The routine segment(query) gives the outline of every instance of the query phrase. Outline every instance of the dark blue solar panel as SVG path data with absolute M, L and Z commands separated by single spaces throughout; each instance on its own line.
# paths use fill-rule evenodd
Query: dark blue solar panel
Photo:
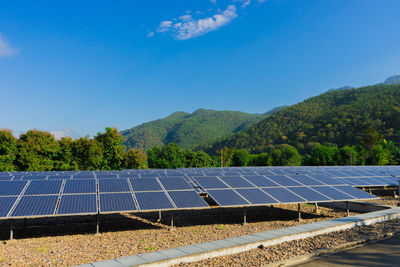
M 14 177 L 8 176 L 2 176 L 1 178 L 0 176 L 0 181 L 9 181 Z
M 155 210 L 172 209 L 174 208 L 173 204 L 170 201 L 164 192 L 137 192 L 139 193 L 135 193 L 135 194 L 139 207 L 140 210 Z
M 356 198 L 357 199 L 375 199 L 378 198 L 374 196 L 359 189 L 355 188 L 351 186 L 333 186 L 334 188 L 339 190 Z
M 12 213 L 11 217 L 22 217 L 37 216 L 54 215 L 54 214 L 58 200 L 58 196 L 23 196 L 18 203 L 16 207 Z
M 63 194 L 68 194 L 87 193 L 95 193 L 97 192 L 96 185 L 96 181 L 93 179 L 87 179 L 85 180 L 67 180 L 64 187 Z
M 133 191 L 137 192 L 138 191 L 158 191 L 162 190 L 162 188 L 156 178 L 139 178 L 137 179 L 130 179 Z
M 218 205 L 223 206 L 237 206 L 248 205 L 249 203 L 239 195 L 237 193 L 230 189 L 226 189 L 222 190 L 207 190 L 207 193 L 216 201 Z
M 296 195 L 288 190 L 284 188 L 262 188 L 263 192 L 264 191 L 280 202 L 283 203 L 294 203 L 305 202 L 305 199 L 302 198 Z
M 67 179 L 65 180 L 71 179 L 71 175 L 49 175 L 47 179 L 50 180 L 54 180 Z
M 193 179 L 199 183 L 201 187 L 202 187 L 205 189 L 212 189 L 225 188 L 229 188 L 229 187 L 216 177 L 193 177 Z
M 99 179 L 108 179 L 106 178 L 110 179 L 114 178 L 118 178 L 118 175 L 114 174 L 96 174 L 96 177 Z
M 171 198 L 175 204 L 177 208 L 192 208 L 209 207 L 209 206 L 195 191 L 191 190 L 187 191 L 169 191 L 168 193 Z
M 17 199 L 17 197 L 0 197 L 0 217 L 6 217 L 8 213 L 9 213 L 14 204 Z
M 32 180 L 24 194 L 25 195 L 44 195 L 55 194 L 59 194 L 62 184 L 63 180 L 42 180 L 38 181 L 34 180 L 33 182 Z
M 249 175 L 244 175 L 244 177 L 252 183 L 259 187 L 279 187 L 281 186 L 271 180 L 263 176 L 258 176 L 254 175 L 248 176 Z
M 161 178 L 159 179 L 162 184 L 166 190 L 179 190 L 192 189 L 192 187 L 182 178 L 173 178 L 170 177 L 166 178 Z
M 0 181 L 0 196 L 19 196 L 22 191 L 27 183 L 27 181 Z
M 233 188 L 241 188 L 256 187 L 241 177 L 237 176 L 226 176 L 224 177 L 220 177 L 220 179 L 224 181 L 226 183 Z
M 114 192 L 130 192 L 129 183 L 128 185 L 127 179 L 117 179 L 111 178 L 113 179 L 100 179 L 98 180 L 99 188 L 99 192 L 103 193 Z
M 289 187 L 291 188 L 287 188 L 300 196 L 305 199 L 312 202 L 317 201 L 327 201 L 332 200 L 327 197 L 307 187 Z
M 277 175 L 275 176 L 266 176 L 270 179 L 279 184 L 283 186 L 301 186 L 301 184 L 286 176 L 282 175 Z
M 315 186 L 311 188 L 317 191 L 334 200 L 350 200 L 355 198 L 338 190 L 332 187 L 328 186 Z
M 333 178 L 327 175 L 323 174 L 312 174 L 310 176 L 326 185 L 339 185 L 346 184 L 346 183 L 343 179 L 337 178 Z
M 28 176 L 26 175 L 22 177 L 22 180 L 44 180 L 46 179 L 46 175 L 36 175 Z
M 74 179 L 94 179 L 94 175 L 92 174 L 78 174 L 71 177 Z
M 303 175 L 290 175 L 289 177 L 305 185 L 322 185 L 324 184 L 320 182 L 307 176 Z
M 252 204 L 268 204 L 277 203 L 277 201 L 276 200 L 272 198 L 264 192 L 262 190 L 254 188 L 255 189 L 251 188 L 252 189 L 236 189 L 237 194 L 238 193 L 245 198 Z
M 113 212 L 132 211 L 136 211 L 137 209 L 135 204 L 131 193 L 116 193 L 112 194 L 106 193 L 108 194 L 101 194 L 99 195 L 100 199 L 100 212 Z
M 77 195 L 62 195 L 57 213 L 58 214 L 62 215 L 62 214 L 66 215 L 67 214 L 93 214 L 97 213 L 97 199 L 96 194 L 81 194 Z

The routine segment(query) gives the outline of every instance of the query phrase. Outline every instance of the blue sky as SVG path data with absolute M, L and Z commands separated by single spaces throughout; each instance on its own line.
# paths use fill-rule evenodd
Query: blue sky
M 164 117 L 177 110 L 189 112 L 202 108 L 260 113 L 277 106 L 293 104 L 330 89 L 346 85 L 359 86 L 377 83 L 394 74 L 400 74 L 400 0 L 388 0 L 204 0 L 92 1 L 14 1 L 2 2 L 0 9 L 0 128 L 9 128 L 16 134 L 35 128 L 56 133 L 77 136 L 93 135 L 111 125 L 122 130 L 144 122 Z

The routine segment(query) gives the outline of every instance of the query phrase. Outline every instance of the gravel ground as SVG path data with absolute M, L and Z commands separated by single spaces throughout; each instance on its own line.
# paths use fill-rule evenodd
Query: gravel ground
M 27 221 L 27 228 L 23 228 L 23 221 L 16 222 L 15 236 L 17 239 L 11 241 L 5 240 L 9 236 L 6 222 L 0 222 L 1 235 L 4 240 L 0 244 L 0 266 L 68 266 L 105 260 L 142 253 L 204 242 L 286 227 L 331 219 L 345 216 L 345 212 L 328 208 L 320 207 L 319 214 L 314 213 L 314 206 L 303 204 L 302 209 L 303 213 L 301 222 L 297 222 L 297 205 L 247 208 L 246 211 L 248 224 L 242 227 L 243 209 L 210 209 L 199 211 L 184 211 L 174 213 L 175 230 L 169 231 L 167 226 L 170 222 L 166 211 L 161 225 L 157 223 L 158 213 L 136 214 L 151 222 L 145 224 L 143 219 L 137 220 L 119 215 L 101 216 L 101 235 L 93 235 L 95 227 L 93 217 L 40 219 Z M 257 261 L 250 261 L 256 265 L 260 263 L 279 259 L 286 254 L 303 253 L 304 248 L 295 243 L 291 245 L 286 244 L 277 249 L 268 248 L 249 252 L 251 254 L 239 254 L 232 257 L 214 259 L 200 263 L 194 263 L 194 265 L 224 265 L 228 262 L 234 265 L 246 265 L 251 257 L 256 257 Z M 333 234 L 331 242 L 321 241 L 315 244 L 311 241 L 297 241 L 307 243 L 310 250 L 324 245 L 329 246 L 336 244 L 337 239 Z

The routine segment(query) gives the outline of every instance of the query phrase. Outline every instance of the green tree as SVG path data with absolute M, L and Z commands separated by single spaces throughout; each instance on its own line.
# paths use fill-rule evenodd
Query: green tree
M 235 150 L 232 148 L 225 147 L 217 151 L 217 155 L 219 159 L 220 163 L 220 167 L 226 167 L 230 165 L 231 161 L 233 155 Z
M 176 143 L 171 143 L 161 148 L 155 147 L 152 149 L 148 150 L 148 162 L 149 168 L 180 168 L 185 166 L 184 152 Z
M 318 145 L 313 148 L 313 149 L 311 153 L 310 162 L 309 162 L 311 165 L 322 166 L 336 165 L 339 163 L 340 155 L 339 150 L 337 146 L 332 146 Z
M 359 158 L 358 160 L 359 155 L 356 148 L 352 146 L 345 146 L 340 149 L 340 159 L 339 164 L 342 165 L 357 165 L 359 161 Z
M 98 133 L 95 138 L 98 142 L 102 143 L 103 153 L 103 160 L 101 168 L 105 170 L 119 170 L 124 168 L 124 163 L 126 156 L 125 146 L 122 145 L 123 141 L 123 137 L 116 128 L 107 127 L 104 133 Z
M 69 170 L 79 170 L 79 166 L 78 165 L 74 160 L 73 149 L 73 145 L 74 141 L 72 138 L 68 137 L 64 137 L 57 141 L 59 145 L 60 149 L 55 161 L 55 169 L 58 170 L 64 171 Z
M 302 156 L 301 156 L 296 148 L 292 146 L 288 145 L 284 145 L 282 148 L 281 164 L 284 166 L 297 166 L 301 165 Z
M 248 151 L 245 149 L 239 149 L 234 152 L 232 158 L 231 166 L 247 166 L 248 163 L 250 158 Z
M 268 153 L 264 152 L 265 153 L 255 154 L 251 154 L 249 159 L 248 166 L 268 166 L 272 165 L 272 159 L 269 155 Z
M 390 157 L 390 150 L 382 145 L 383 144 L 378 144 L 373 147 L 370 153 L 369 159 L 369 163 L 372 165 L 386 165 L 389 163 Z
M 190 168 L 209 167 L 213 166 L 213 161 L 211 157 L 206 153 L 202 151 L 197 152 L 190 150 L 185 150 L 184 155 L 184 162 L 185 167 Z
M 94 139 L 90 139 L 87 137 L 81 138 L 75 140 L 72 145 L 72 151 L 74 160 L 78 165 L 80 170 L 99 170 L 102 168 L 104 160 L 103 159 L 103 150 L 102 143 Z
M 17 147 L 17 140 L 13 135 L 11 131 L 6 129 L 1 129 L 0 132 L 0 170 L 1 172 L 8 171 L 15 171 L 17 167 L 13 164 L 16 159 Z
M 22 134 L 17 142 L 18 153 L 17 156 L 17 163 L 20 170 L 35 171 L 49 171 L 54 169 L 55 165 L 54 159 L 56 159 L 60 148 L 53 135 L 47 132 L 36 130 L 30 130 L 23 134 Z
M 142 149 L 131 148 L 127 153 L 126 156 L 126 168 L 129 169 L 144 169 L 146 168 L 147 158 L 146 152 L 145 154 Z

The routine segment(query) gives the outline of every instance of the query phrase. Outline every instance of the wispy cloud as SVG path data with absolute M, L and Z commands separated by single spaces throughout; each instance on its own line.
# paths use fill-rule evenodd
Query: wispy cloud
M 59 130 L 51 131 L 51 135 L 52 133 L 56 139 L 59 140 L 64 137 L 69 137 L 74 138 L 74 139 L 79 137 L 80 136 L 71 130 L 72 129 L 67 128 L 63 128 L 65 129 Z
M 211 3 L 216 4 L 217 0 L 210 0 L 210 2 L 213 2 Z
M 234 2 L 238 2 L 242 3 L 241 6 L 243 8 L 247 7 L 250 3 L 251 5 L 251 0 L 231 0 Z
M 237 10 L 235 5 L 229 5 L 226 9 L 210 17 L 203 18 L 199 19 L 195 19 L 190 15 L 188 14 L 181 16 L 177 19 L 172 20 L 162 21 L 156 31 L 160 33 L 166 32 L 170 32 L 175 39 L 180 40 L 185 40 L 200 36 L 212 31 L 219 29 L 219 28 L 228 24 L 237 17 Z
M 2 35 L 0 33 L 0 57 L 4 57 L 11 56 L 18 53 L 18 50 L 10 46 Z

